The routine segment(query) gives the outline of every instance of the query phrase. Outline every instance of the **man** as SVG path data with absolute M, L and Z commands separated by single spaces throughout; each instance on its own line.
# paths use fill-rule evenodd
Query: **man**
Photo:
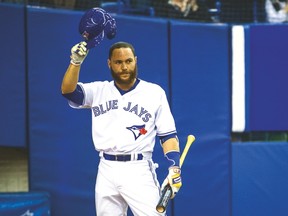
M 106 216 L 127 215 L 128 205 L 135 216 L 151 216 L 162 215 L 155 210 L 160 197 L 160 188 L 155 171 L 156 167 L 152 159 L 152 154 L 155 143 L 155 137 L 159 136 L 168 164 L 168 174 L 161 187 L 163 189 L 168 183 L 171 187 L 173 192 L 171 199 L 175 196 L 182 184 L 181 180 L 179 163 L 180 159 L 180 153 L 174 120 L 169 107 L 164 90 L 158 85 L 137 78 L 137 59 L 134 48 L 131 44 L 124 42 L 119 42 L 112 45 L 109 51 L 108 66 L 114 81 L 97 81 L 84 84 L 78 81 L 81 65 L 89 51 L 86 47 L 86 42 L 81 42 L 72 47 L 70 64 L 64 76 L 61 87 L 63 96 L 69 100 L 69 104 L 74 108 L 90 108 L 92 113 L 92 132 L 95 148 L 99 153 L 100 158 L 95 189 L 96 213 L 100 216 Z
M 203 22 L 212 22 L 211 14 L 209 14 L 207 2 L 202 0 L 167 0 L 165 1 L 154 1 L 153 5 L 156 11 L 156 15 L 161 16 L 172 18 L 181 19 L 185 19 Z
M 271 23 L 280 23 L 287 22 L 288 20 L 288 0 L 266 0 L 265 6 L 266 14 L 267 21 Z

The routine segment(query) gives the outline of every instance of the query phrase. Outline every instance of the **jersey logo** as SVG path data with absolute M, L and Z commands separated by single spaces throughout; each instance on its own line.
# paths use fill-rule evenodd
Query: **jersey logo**
M 135 140 L 137 140 L 141 135 L 145 135 L 147 132 L 147 130 L 145 128 L 145 124 L 143 125 L 134 125 L 130 127 L 125 127 L 132 132 L 134 136 Z

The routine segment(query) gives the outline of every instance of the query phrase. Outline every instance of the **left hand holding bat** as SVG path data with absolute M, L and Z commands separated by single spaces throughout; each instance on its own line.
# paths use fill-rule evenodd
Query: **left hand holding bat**
M 177 192 L 178 192 L 182 185 L 181 176 L 181 168 L 190 147 L 195 140 L 195 138 L 192 134 L 187 137 L 187 141 L 184 149 L 182 154 L 180 158 L 179 166 L 173 166 L 169 167 L 169 173 L 165 180 L 164 181 L 161 187 L 162 191 L 162 194 L 157 205 L 156 204 L 156 209 L 159 213 L 163 213 L 165 211 L 168 204 L 169 199 L 170 199 L 174 198 Z M 171 152 L 169 156 L 168 157 L 166 152 L 166 156 L 171 162 Z M 174 156 L 175 158 L 175 153 Z
M 173 199 L 181 187 L 182 186 L 181 175 L 181 171 L 180 167 L 176 166 L 172 166 L 174 167 L 169 167 L 169 172 L 166 178 L 163 182 L 161 186 L 161 188 L 162 192 L 167 185 L 169 185 L 170 186 L 172 190 L 172 194 L 170 199 Z

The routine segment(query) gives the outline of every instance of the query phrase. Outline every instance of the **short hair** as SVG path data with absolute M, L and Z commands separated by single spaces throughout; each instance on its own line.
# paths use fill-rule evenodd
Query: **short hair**
M 121 42 L 117 42 L 113 44 L 110 48 L 109 53 L 109 59 L 111 59 L 112 54 L 115 49 L 124 48 L 130 48 L 134 56 L 136 55 L 135 52 L 135 50 L 132 44 L 126 42 L 120 41 Z

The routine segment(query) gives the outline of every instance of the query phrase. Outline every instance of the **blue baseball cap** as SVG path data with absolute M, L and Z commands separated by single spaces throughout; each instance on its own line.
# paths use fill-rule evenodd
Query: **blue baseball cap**
M 116 23 L 115 19 L 108 13 L 103 9 L 98 7 L 96 7 L 86 11 L 82 17 L 79 24 L 79 32 L 85 40 L 87 43 L 87 48 L 90 49 L 96 46 L 103 40 L 105 35 L 109 39 L 113 39 L 116 35 L 117 30 Z

